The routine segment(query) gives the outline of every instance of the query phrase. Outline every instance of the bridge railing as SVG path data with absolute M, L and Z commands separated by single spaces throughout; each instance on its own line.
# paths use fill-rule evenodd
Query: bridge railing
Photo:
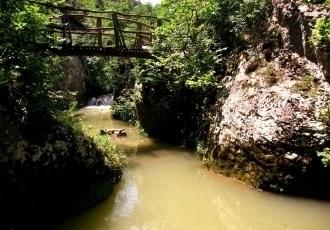
M 112 11 L 102 11 L 84 10 L 69 8 L 60 8 L 60 14 L 54 15 L 51 19 L 48 27 L 50 28 L 50 35 L 49 37 L 52 43 L 58 43 L 62 45 L 71 46 L 77 45 L 82 46 L 106 47 L 140 49 L 151 45 L 154 38 L 154 29 L 162 24 L 162 20 L 152 16 L 134 15 L 125 14 Z M 152 24 L 148 24 L 142 20 L 147 20 L 154 23 Z

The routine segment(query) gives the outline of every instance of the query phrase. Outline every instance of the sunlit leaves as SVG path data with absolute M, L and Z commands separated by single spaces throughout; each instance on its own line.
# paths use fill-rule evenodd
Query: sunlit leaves
M 56 102 L 51 99 L 48 92 L 52 89 L 54 83 L 61 75 L 57 58 L 47 57 L 43 57 L 35 52 L 35 45 L 44 37 L 44 26 L 48 21 L 49 15 L 37 5 L 27 1 L 8 1 L 6 6 L 8 11 L 1 11 L 0 20 L 0 33 L 1 37 L 0 44 L 0 86 L 9 101 L 3 101 L 3 106 L 6 105 L 24 123 L 30 115 L 36 112 L 47 108 L 50 112 L 54 111 Z
M 174 1 L 170 0 L 164 0 L 158 11 L 158 16 L 163 17 L 169 20 L 161 27 L 157 29 L 157 40 L 154 46 L 154 50 L 161 53 L 162 58 L 159 59 L 158 65 L 149 65 L 149 70 L 156 75 L 153 80 L 159 79 L 158 76 L 163 75 L 163 78 L 171 79 L 174 84 L 183 84 L 190 88 L 199 88 L 204 90 L 209 87 L 216 85 L 213 68 L 217 62 L 218 58 L 211 48 L 213 45 L 213 41 L 208 32 L 210 25 L 206 20 L 213 8 L 209 1 L 189 0 Z M 141 77 L 142 82 L 149 74 L 146 74 Z
M 312 43 L 315 45 L 328 45 L 326 46 L 330 47 L 330 17 L 328 16 L 329 17 L 325 17 L 319 18 L 316 22 L 315 27 L 313 31 L 312 39 Z

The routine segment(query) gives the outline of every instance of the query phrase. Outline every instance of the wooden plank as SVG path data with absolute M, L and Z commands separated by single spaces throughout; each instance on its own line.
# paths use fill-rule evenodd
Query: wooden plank
M 71 34 L 82 35 L 88 34 L 93 35 L 97 35 L 98 33 L 98 31 L 93 32 L 79 31 L 71 31 Z M 110 33 L 102 32 L 102 35 L 109 35 L 113 36 L 114 34 L 115 33 Z M 53 32 L 58 33 L 62 33 L 62 30 L 53 30 Z
M 89 30 L 101 30 L 99 29 L 104 30 L 114 30 L 114 27 L 100 27 L 98 28 L 85 28 L 83 29 L 88 31 Z
M 145 23 L 134 20 L 123 18 L 118 18 L 119 21 L 132 22 L 130 23 L 140 24 L 150 29 L 155 29 L 155 27 L 150 25 L 146 24 Z M 141 29 L 142 31 L 142 26 Z
M 113 20 L 109 17 L 101 16 L 90 15 L 76 14 L 68 14 L 68 16 L 77 17 L 83 17 L 90 18 L 94 18 L 98 19 L 99 18 L 107 20 Z
M 66 16 L 68 25 L 69 41 L 70 41 L 69 44 L 72 45 L 72 41 L 71 30 L 71 25 L 70 20 L 68 15 L 68 11 L 65 12 Z
M 76 30 L 78 29 L 72 30 L 71 29 L 71 33 L 76 32 L 94 31 L 105 30 L 114 30 L 114 27 L 102 27 L 98 28 L 87 28 Z M 134 33 L 134 34 L 138 33 L 143 35 L 147 35 L 149 36 L 154 34 L 151 32 L 147 32 L 135 30 L 132 31 L 128 30 L 122 30 L 122 32 L 127 33 Z M 59 32 L 61 31 L 62 33 L 62 30 L 55 30 L 53 31 Z M 53 27 L 51 28 L 55 28 L 59 29 L 58 27 Z
M 115 30 L 115 28 L 113 27 L 101 27 L 99 28 L 86 28 L 77 30 L 77 29 L 73 31 L 90 31 L 107 30 Z M 138 33 L 150 36 L 150 35 L 154 35 L 153 34 L 152 32 L 146 32 L 138 30 L 121 30 L 122 32 L 127 33 Z
M 68 44 L 67 39 L 67 22 L 68 24 L 67 20 L 67 16 L 66 18 L 67 14 L 67 10 L 64 14 L 65 15 L 62 15 L 61 19 L 63 27 L 62 34 L 62 38 L 64 39 L 65 43 L 66 46 Z
M 68 47 L 60 48 L 49 47 L 46 49 L 58 55 L 69 55 L 67 56 L 77 55 L 82 56 L 80 55 L 95 56 L 112 56 L 129 57 L 146 58 L 150 58 L 154 59 L 155 57 L 145 49 L 132 49 L 122 48 L 102 47 L 80 46 L 66 46 Z
M 149 36 L 146 36 L 142 34 L 137 38 L 136 36 L 125 35 L 125 38 L 129 38 L 136 39 L 136 41 L 134 43 L 134 48 L 140 47 L 138 46 L 140 45 L 135 45 L 138 40 L 145 41 L 148 43 L 152 43 Z M 89 32 L 83 31 L 71 31 L 71 34 L 74 35 L 82 36 L 87 35 L 93 35 L 97 37 L 98 35 L 98 31 Z M 102 32 L 102 36 L 108 36 L 115 37 L 115 34 L 113 33 Z M 51 32 L 58 33 L 62 33 L 62 30 L 54 30 Z M 133 34 L 137 34 L 135 33 L 130 33 Z M 141 44 L 140 46 L 142 46 Z

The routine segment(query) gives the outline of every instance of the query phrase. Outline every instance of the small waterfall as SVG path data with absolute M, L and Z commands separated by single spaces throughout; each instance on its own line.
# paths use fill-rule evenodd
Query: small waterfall
M 107 95 L 96 96 L 98 97 L 93 97 L 88 99 L 87 106 L 108 106 L 112 104 L 114 96 L 112 95 L 114 94 L 105 94 Z

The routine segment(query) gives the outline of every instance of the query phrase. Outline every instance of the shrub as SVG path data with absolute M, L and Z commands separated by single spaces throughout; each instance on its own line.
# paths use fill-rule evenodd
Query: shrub
M 330 106 L 328 106 L 324 107 L 324 108 L 320 110 L 319 114 L 317 116 L 317 120 L 321 121 L 324 124 L 328 126 L 330 126 Z
M 330 105 L 326 106 L 322 109 L 320 111 L 318 115 L 317 116 L 317 120 L 321 122 L 325 125 L 329 127 L 330 125 Z M 330 148 L 326 147 L 323 151 L 317 152 L 317 154 L 320 158 L 321 156 L 321 160 L 325 167 L 330 167 Z
M 118 166 L 122 168 L 126 166 L 127 164 L 127 160 L 126 156 L 122 151 L 118 151 L 115 146 L 107 135 L 101 135 L 95 134 L 97 135 L 92 136 L 93 141 L 96 143 L 97 147 L 101 149 L 105 154 L 105 160 L 106 160 L 108 164 Z
M 330 46 L 330 18 L 328 15 L 327 17 L 323 17 L 318 19 L 316 22 L 312 35 L 311 41 L 315 46 L 318 45 L 325 45 L 328 49 Z M 329 6 L 330 4 L 330 0 L 329 1 Z
M 325 167 L 330 167 L 330 148 L 326 148 L 321 152 L 317 152 L 317 155 L 322 158 L 321 160 Z
M 128 97 L 119 97 L 113 104 L 111 110 L 112 110 L 112 114 L 111 112 L 113 118 L 118 119 L 132 123 L 134 123 L 137 119 L 135 104 L 134 100 L 132 96 Z

